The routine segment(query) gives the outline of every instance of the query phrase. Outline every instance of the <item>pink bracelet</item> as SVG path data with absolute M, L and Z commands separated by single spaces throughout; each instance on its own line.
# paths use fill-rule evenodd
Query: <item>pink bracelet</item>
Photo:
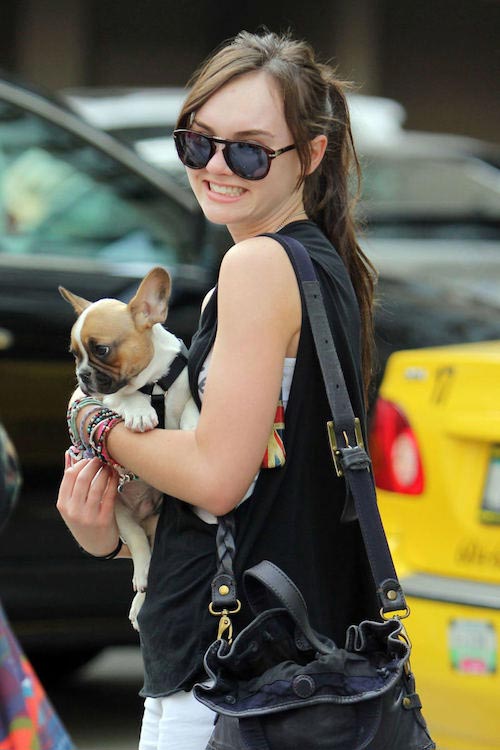
M 110 432 L 116 425 L 124 420 L 120 417 L 114 417 L 107 421 L 100 435 L 99 440 L 101 447 L 101 460 L 111 465 L 115 468 L 119 466 L 110 455 L 107 446 L 107 439 Z

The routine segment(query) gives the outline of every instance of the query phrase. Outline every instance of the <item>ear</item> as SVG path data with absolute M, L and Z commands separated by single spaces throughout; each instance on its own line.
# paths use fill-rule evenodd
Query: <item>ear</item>
M 82 313 L 83 310 L 90 306 L 92 303 L 89 301 L 72 293 L 60 285 L 58 288 L 61 295 L 64 299 L 72 305 L 78 317 Z
M 166 320 L 171 286 L 170 276 L 166 270 L 160 267 L 156 267 L 150 271 L 141 283 L 139 288 L 136 294 L 128 304 L 128 308 L 136 326 L 140 331 L 150 327 L 157 323 L 162 323 Z
M 310 141 L 310 152 L 311 160 L 308 172 L 308 174 L 312 174 L 317 169 L 323 158 L 327 147 L 328 141 L 327 136 L 323 134 L 320 134 Z

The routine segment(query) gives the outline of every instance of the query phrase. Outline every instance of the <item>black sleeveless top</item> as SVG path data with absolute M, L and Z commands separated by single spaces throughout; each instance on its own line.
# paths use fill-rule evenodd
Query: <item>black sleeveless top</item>
M 344 482 L 335 475 L 327 438 L 326 423 L 331 417 L 304 304 L 303 318 L 296 363 L 285 418 L 286 461 L 282 468 L 261 470 L 252 496 L 236 510 L 236 552 L 235 569 L 242 612 L 232 618 L 235 634 L 252 619 L 241 585 L 241 572 L 264 559 L 270 560 L 282 568 L 301 590 L 307 604 L 312 625 L 343 646 L 347 625 L 378 617 L 378 608 L 374 585 L 357 521 L 343 524 L 340 519 L 346 498 Z M 190 688 L 204 676 L 202 663 L 205 651 L 217 636 L 218 618 L 209 614 L 210 586 L 216 567 L 215 547 L 216 525 L 203 522 L 185 502 L 166 496 L 158 524 L 149 575 L 147 597 L 139 615 L 140 633 L 145 670 L 144 696 L 159 697 Z M 355 294 L 343 263 L 331 244 L 312 221 L 291 223 L 280 232 L 302 242 L 310 254 L 319 278 L 329 319 L 355 413 L 364 422 L 360 360 L 360 318 Z M 217 295 L 215 290 L 204 311 L 189 353 L 189 371 L 192 394 L 198 399 L 198 377 L 205 358 L 213 343 L 217 327 Z

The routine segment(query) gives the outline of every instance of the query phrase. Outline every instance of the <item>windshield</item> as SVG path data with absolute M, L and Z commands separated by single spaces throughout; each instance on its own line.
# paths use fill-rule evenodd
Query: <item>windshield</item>
M 464 156 L 445 157 L 433 156 L 406 156 L 385 154 L 365 155 L 362 159 L 363 177 L 362 210 L 374 232 L 388 236 L 392 233 L 402 236 L 431 236 L 440 237 L 466 236 L 498 237 L 500 217 L 500 170 L 480 159 Z
M 199 249 L 193 245 L 192 223 L 181 206 L 142 176 L 66 129 L 8 102 L 0 101 L 0 253 L 60 255 L 92 259 L 103 259 L 169 264 L 194 262 L 198 259 Z

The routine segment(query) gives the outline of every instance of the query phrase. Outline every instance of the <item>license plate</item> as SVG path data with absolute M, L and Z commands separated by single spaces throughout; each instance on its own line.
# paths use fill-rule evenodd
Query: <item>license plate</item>
M 481 521 L 485 523 L 496 524 L 500 524 L 500 446 L 496 446 L 492 449 L 487 476 L 484 489 L 480 514 Z
M 497 665 L 497 636 L 493 623 L 486 621 L 456 619 L 450 623 L 448 635 L 449 643 L 449 655 L 451 664 L 454 669 L 462 673 L 479 675 L 492 673 L 496 671 Z

